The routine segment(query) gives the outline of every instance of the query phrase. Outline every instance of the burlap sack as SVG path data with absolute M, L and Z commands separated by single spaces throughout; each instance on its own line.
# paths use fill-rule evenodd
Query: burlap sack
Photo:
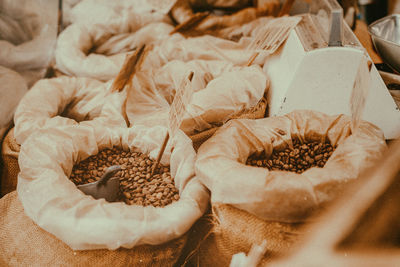
M 101 124 L 119 126 L 127 126 L 122 111 L 122 104 L 126 96 L 123 92 L 111 92 L 111 82 L 104 83 L 94 79 L 62 76 L 62 77 L 41 80 L 34 85 L 24 96 L 21 100 L 15 112 L 14 120 L 15 128 L 14 134 L 18 144 L 22 144 L 30 135 L 39 129 L 69 125 L 75 125 L 84 124 L 91 121 Z
M 272 260 L 284 255 L 302 238 L 301 224 L 296 224 L 264 221 L 253 215 L 245 211 L 236 208 L 230 205 L 220 204 L 216 203 L 212 205 L 212 227 L 206 238 L 200 244 L 200 245 L 186 260 L 196 266 L 229 266 L 232 256 L 237 253 L 242 252 L 248 253 L 253 244 L 260 244 L 266 239 L 267 249 L 261 262 L 265 264 Z
M 30 1 L 32 0 L 22 0 L 18 1 L 8 0 L 4 0 L 0 2 L 0 65 L 12 69 L 20 74 L 25 80 L 29 87 L 33 85 L 36 81 L 45 76 L 47 67 L 48 67 L 53 56 L 57 35 L 57 3 L 44 0 Z
M 232 119 L 255 119 L 264 118 L 266 114 L 267 110 L 267 101 L 265 97 L 263 97 L 256 106 L 248 110 L 243 111 L 236 115 L 232 116 L 231 120 Z M 212 128 L 199 133 L 188 136 L 191 138 L 194 145 L 195 149 L 198 149 L 202 143 L 206 141 L 209 138 L 217 131 L 219 127 L 214 127 Z
M 119 249 L 111 251 L 103 249 L 99 250 L 81 251 L 74 251 L 61 241 L 38 226 L 26 215 L 15 191 L 3 197 L 0 201 L 0 266 L 21 267 L 30 266 L 34 267 L 51 266 L 102 266 L 106 267 L 111 266 L 158 266 L 162 267 L 167 266 L 174 266 L 180 255 L 187 240 L 187 233 L 181 237 L 160 245 L 146 245 L 138 246 L 132 249 Z
M 69 26 L 59 35 L 55 52 L 56 68 L 63 73 L 70 76 L 87 77 L 103 81 L 107 81 L 116 77 L 124 62 L 127 55 L 141 46 L 159 42 L 161 40 L 167 37 L 174 27 L 166 22 L 164 15 L 157 18 L 146 13 L 142 14 L 136 13 L 128 13 L 120 17 L 116 17 L 102 23 L 90 24 L 84 24 L 76 23 Z
M 109 128 L 99 125 L 84 126 L 80 125 L 60 128 L 52 128 L 41 130 L 33 134 L 23 143 L 19 157 L 19 162 L 21 170 L 19 174 L 17 190 L 26 214 L 42 228 L 51 233 L 75 250 L 85 250 L 106 248 L 113 250 L 120 247 L 129 248 L 147 244 L 158 245 L 180 237 L 187 232 L 196 220 L 202 216 L 208 206 L 209 194 L 205 187 L 200 183 L 194 173 L 195 152 L 190 139 L 180 130 L 168 144 L 161 160 L 162 165 L 170 165 L 170 172 L 180 196 L 179 200 L 163 207 L 128 205 L 123 202 L 110 203 L 102 199 L 95 199 L 79 190 L 69 178 L 75 164 L 104 149 L 116 147 L 137 151 L 149 155 L 152 159 L 156 158 L 161 147 L 167 128 L 161 126 L 149 128 L 137 126 L 130 128 Z
M 174 60 L 157 69 L 137 73 L 133 79 L 131 88 L 129 88 L 126 107 L 127 117 L 132 125 L 167 125 L 169 111 L 178 87 L 189 71 L 193 71 L 194 75 L 190 86 L 187 90 L 192 90 L 193 94 L 186 106 L 186 110 L 180 128 L 187 134 L 191 136 L 195 134 L 212 128 L 216 125 L 221 125 L 234 116 L 238 116 L 246 110 L 254 109 L 266 93 L 268 79 L 258 66 L 240 67 L 226 61 L 216 60 L 194 60 L 186 62 Z M 265 113 L 265 109 L 260 112 Z
M 1 174 L 1 196 L 5 195 L 10 192 L 16 190 L 18 174 L 20 170 L 18 163 L 18 157 L 20 150 L 20 145 L 16 141 L 14 137 L 14 129 L 12 128 L 8 133 L 5 138 L 2 144 L 1 153 L 2 160 L 3 166 Z
M 309 215 L 332 201 L 343 192 L 346 186 L 357 179 L 361 171 L 371 166 L 382 155 L 386 148 L 385 140 L 381 130 L 368 122 L 362 121 L 356 129 L 352 129 L 352 121 L 349 116 L 341 115 L 327 115 L 319 112 L 308 110 L 299 110 L 280 116 L 254 120 L 239 119 L 230 121 L 222 127 L 208 140 L 199 148 L 196 163 L 196 174 L 211 191 L 211 202 L 229 204 L 246 211 L 266 220 L 286 222 L 298 222 L 306 220 Z M 251 154 L 264 152 L 267 158 L 276 150 L 284 149 L 292 145 L 292 138 L 299 139 L 303 142 L 315 141 L 320 142 L 327 140 L 336 148 L 323 168 L 316 167 L 310 168 L 300 174 L 287 171 L 271 170 L 246 165 L 246 161 Z

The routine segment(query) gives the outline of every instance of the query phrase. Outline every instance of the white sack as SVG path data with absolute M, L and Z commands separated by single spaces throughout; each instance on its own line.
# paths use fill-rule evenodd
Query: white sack
M 0 66 L 0 115 L 1 113 L 0 122 L 0 141 L 2 140 L 5 133 L 11 125 L 13 120 L 14 112 L 20 100 L 28 90 L 27 84 L 23 78 L 19 74 L 12 70 Z
M 30 0 L 4 0 L 0 2 L 0 65 L 1 65 L 19 72 L 25 79 L 29 87 L 36 81 L 44 76 L 52 58 L 56 42 L 57 26 L 57 3 L 53 1 L 40 0 L 36 1 Z
M 170 163 L 171 175 L 175 180 L 175 185 L 179 190 L 180 200 L 164 207 L 160 207 L 131 205 L 120 202 L 109 203 L 102 199 L 96 200 L 80 191 L 68 178 L 71 173 L 74 164 L 104 149 L 120 146 L 125 149 L 136 147 L 143 153 L 149 154 L 151 158 L 155 158 L 160 148 L 167 129 L 163 127 L 146 128 L 140 127 L 111 129 L 92 125 L 95 127 L 71 127 L 67 129 L 59 129 L 55 128 L 42 130 L 30 136 L 21 148 L 19 159 L 20 171 L 17 190 L 26 214 L 31 218 L 41 227 L 54 235 L 75 250 L 98 249 L 104 248 L 113 249 L 120 247 L 131 248 L 138 245 L 145 244 L 157 245 L 182 236 L 205 211 L 208 205 L 209 193 L 194 175 L 194 167 L 195 153 L 190 139 L 181 132 L 177 136 L 173 152 L 170 153 L 171 145 L 168 146 L 161 162 L 165 164 Z
M 116 77 L 125 60 L 127 53 L 132 51 L 144 44 L 156 43 L 166 37 L 173 28 L 172 26 L 163 22 L 156 22 L 148 19 L 148 17 L 137 14 L 132 14 L 129 16 L 110 20 L 101 24 L 87 25 L 73 24 L 66 28 L 59 36 L 55 53 L 56 61 L 56 68 L 65 74 L 72 76 L 88 77 L 104 81 L 106 81 Z
M 173 60 L 180 60 L 186 62 L 192 60 L 219 60 L 226 61 L 239 66 L 245 66 L 252 55 L 254 51 L 246 50 L 247 46 L 251 41 L 251 37 L 241 37 L 240 41 L 236 42 L 208 35 L 201 36 L 199 37 L 185 38 L 180 34 L 175 34 L 159 43 L 146 57 L 142 65 L 141 65 L 143 69 L 158 68 Z M 234 29 L 228 29 L 225 34 L 227 37 L 237 35 L 237 36 L 248 33 L 246 28 L 241 28 L 242 32 L 238 27 Z M 263 66 L 268 55 L 265 53 L 261 53 L 252 64 Z M 238 37 L 232 37 L 233 40 Z
M 368 122 L 363 121 L 355 132 L 351 134 L 351 118 L 343 115 L 328 116 L 322 113 L 310 111 L 295 111 L 284 116 L 253 120 L 232 120 L 222 127 L 208 140 L 199 148 L 196 163 L 196 174 L 211 191 L 212 203 L 218 203 L 231 204 L 236 207 L 247 211 L 263 219 L 287 222 L 293 222 L 305 220 L 310 213 L 331 201 L 340 194 L 346 185 L 357 178 L 361 171 L 373 165 L 383 154 L 386 148 L 386 144 L 381 130 Z M 301 174 L 283 171 L 270 171 L 266 168 L 261 168 L 245 165 L 247 158 L 254 153 L 265 151 L 268 158 L 274 149 L 285 148 L 290 144 L 293 137 L 309 141 L 323 141 L 327 138 L 332 145 L 337 147 L 323 168 L 312 167 Z
M 131 124 L 152 126 L 157 125 L 168 126 L 168 113 L 176 92 L 176 87 L 189 71 L 194 71 L 192 82 L 193 95 L 186 112 L 181 128 L 188 135 L 211 128 L 213 125 L 225 123 L 234 114 L 257 105 L 265 93 L 267 82 L 267 78 L 259 66 L 239 67 L 225 61 L 218 61 L 196 60 L 185 62 L 175 60 L 168 63 L 161 68 L 153 71 L 140 72 L 135 75 L 132 86 L 128 91 L 128 96 L 126 108 L 127 116 Z
M 123 126 L 127 126 L 122 114 L 122 104 L 126 95 L 125 93 L 110 93 L 111 86 L 111 82 L 105 83 L 93 79 L 62 76 L 57 78 L 47 79 L 43 79 L 36 83 L 22 99 L 19 104 L 15 113 L 14 120 L 15 125 L 14 134 L 18 144 L 22 144 L 28 136 L 39 129 L 57 126 L 70 125 L 75 125 L 93 120 L 100 124 Z
M 106 0 L 83 0 L 72 8 L 70 15 L 70 19 L 72 23 L 79 23 L 84 25 L 102 23 L 106 22 L 115 18 L 127 16 L 130 14 L 138 13 L 149 18 L 153 21 L 164 21 L 170 23 L 172 23 L 168 16 L 159 12 L 150 4 L 148 0 L 112 0 L 114 1 Z

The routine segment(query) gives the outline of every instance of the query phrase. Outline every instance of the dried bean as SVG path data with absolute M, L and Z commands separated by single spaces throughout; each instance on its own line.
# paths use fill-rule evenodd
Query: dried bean
M 77 185 L 85 184 L 99 179 L 107 168 L 112 165 L 119 164 L 123 170 L 114 175 L 120 179 L 120 200 L 130 205 L 144 205 L 142 206 L 152 205 L 156 207 L 163 207 L 175 201 L 179 200 L 179 193 L 174 184 L 174 179 L 170 176 L 169 167 L 165 166 L 160 166 L 157 170 L 155 175 L 151 176 L 150 174 L 154 161 L 145 155 L 139 152 L 134 152 L 124 151 L 118 148 L 106 149 L 97 154 L 90 157 L 75 165 L 69 178 Z
M 259 167 L 265 167 L 271 170 L 279 170 L 290 171 L 298 173 L 302 173 L 309 168 L 314 167 L 323 167 L 335 149 L 328 141 L 325 143 L 312 142 L 304 143 L 297 139 L 293 139 L 293 149 L 286 148 L 280 151 L 273 151 L 270 157 L 266 159 L 263 152 L 259 155 L 253 154 L 247 160 L 246 164 L 249 165 Z

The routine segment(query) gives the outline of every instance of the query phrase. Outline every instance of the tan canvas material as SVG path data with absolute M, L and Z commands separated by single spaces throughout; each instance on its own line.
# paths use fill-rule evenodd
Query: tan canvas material
M 173 266 L 178 259 L 187 240 L 186 234 L 181 237 L 160 245 L 153 246 L 147 245 L 138 246 L 131 249 L 118 249 L 113 251 L 104 249 L 99 250 L 79 251 L 74 251 L 61 241 L 35 224 L 30 218 L 25 215 L 24 210 L 18 198 L 16 191 L 15 191 L 3 197 L 0 201 L 0 266 L 19 266 L 17 267 L 29 266 L 111 266 L 115 267 L 122 266 Z
M 10 192 L 15 190 L 17 185 L 17 180 L 18 174 L 20 170 L 18 163 L 18 157 L 20 149 L 20 145 L 18 145 L 14 137 L 14 132 L 13 127 L 8 133 L 4 139 L 2 145 L 2 149 L 1 154 L 3 165 L 1 176 L 1 196 L 2 196 Z
M 248 253 L 252 245 L 262 243 L 265 239 L 267 243 L 267 250 L 261 262 L 266 263 L 281 256 L 290 250 L 302 236 L 301 228 L 301 224 L 283 223 L 277 222 L 265 221 L 247 212 L 234 207 L 230 205 L 220 204 L 213 204 L 213 226 L 212 231 L 189 260 L 196 266 L 229 266 L 232 256 L 237 253 L 242 252 Z

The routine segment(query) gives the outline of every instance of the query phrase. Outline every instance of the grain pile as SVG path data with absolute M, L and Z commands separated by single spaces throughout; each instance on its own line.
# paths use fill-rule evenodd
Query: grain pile
M 264 154 L 260 155 L 251 155 L 247 160 L 246 164 L 251 166 L 264 167 L 270 170 L 279 170 L 295 172 L 299 174 L 312 167 L 323 167 L 335 149 L 328 140 L 324 143 L 316 142 L 304 142 L 304 143 L 297 139 L 293 139 L 293 148 L 287 148 L 281 151 L 277 150 L 273 152 L 269 158 L 266 158 Z
M 145 206 L 163 207 L 175 201 L 179 200 L 179 193 L 174 183 L 174 179 L 171 177 L 169 167 L 160 165 L 153 176 L 150 175 L 154 161 L 144 154 L 136 151 L 125 151 L 119 148 L 101 150 L 97 155 L 93 155 L 82 161 L 74 166 L 70 178 L 76 185 L 81 185 L 99 180 L 107 168 L 113 165 L 120 165 L 122 169 L 114 176 L 119 178 L 120 182 L 120 200 L 130 205 L 135 204 Z

